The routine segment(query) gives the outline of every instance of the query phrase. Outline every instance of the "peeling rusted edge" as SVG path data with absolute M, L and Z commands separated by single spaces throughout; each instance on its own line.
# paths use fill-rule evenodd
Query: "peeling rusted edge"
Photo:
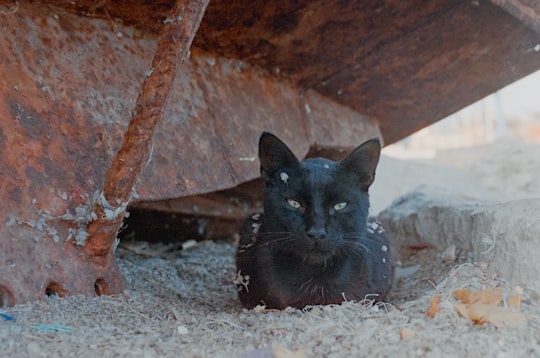
M 121 147 L 106 175 L 103 193 L 96 208 L 97 219 L 88 225 L 88 236 L 85 246 L 86 252 L 92 256 L 104 256 L 111 253 L 128 204 L 133 197 L 135 186 L 145 163 L 148 159 L 150 154 L 152 137 L 157 124 L 163 115 L 163 110 L 168 98 L 180 63 L 189 58 L 189 49 L 197 31 L 209 1 L 205 0 L 194 2 L 188 0 L 176 2 L 170 17 L 164 21 L 164 29 L 158 41 L 151 72 L 143 83 L 135 108 Z
M 492 3 L 498 6 L 531 28 L 539 34 L 540 34 L 540 4 L 535 8 L 524 3 L 519 0 L 491 0 Z

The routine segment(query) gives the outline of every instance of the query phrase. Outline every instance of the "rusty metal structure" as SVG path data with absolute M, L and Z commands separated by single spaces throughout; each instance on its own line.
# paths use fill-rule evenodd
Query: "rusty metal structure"
M 0 0 L 0 282 L 0 307 L 35 300 L 54 294 L 114 294 L 124 290 L 114 255 L 117 235 L 128 206 L 179 211 L 235 218 L 245 213 L 223 200 L 228 195 L 242 193 L 258 175 L 256 144 L 261 130 L 273 131 L 289 143 L 298 156 L 321 154 L 333 157 L 367 139 L 379 135 L 388 145 L 540 68 L 540 5 L 528 0 L 345 1 L 244 1 L 240 0 L 78 1 L 28 1 Z

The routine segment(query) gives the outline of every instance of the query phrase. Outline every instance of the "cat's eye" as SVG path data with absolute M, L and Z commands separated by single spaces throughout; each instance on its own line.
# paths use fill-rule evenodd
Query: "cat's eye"
M 335 204 L 333 207 L 334 210 L 337 211 L 343 210 L 343 209 L 347 207 L 348 203 L 346 202 L 342 202 Z
M 287 203 L 292 207 L 296 209 L 300 209 L 301 208 L 301 204 L 297 201 L 292 199 L 287 199 Z

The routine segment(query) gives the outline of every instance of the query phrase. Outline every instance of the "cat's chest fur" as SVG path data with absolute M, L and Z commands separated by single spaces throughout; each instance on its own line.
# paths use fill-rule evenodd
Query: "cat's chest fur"
M 264 213 L 254 215 L 245 222 L 240 232 L 241 238 L 237 255 L 237 282 L 240 298 L 244 306 L 251 307 L 262 304 L 270 308 L 303 307 L 307 305 L 340 303 L 346 300 L 360 300 L 371 294 L 376 298 L 382 299 L 389 289 L 391 280 L 389 246 L 381 231 L 374 230 L 368 232 L 367 221 L 369 202 L 367 190 L 373 179 L 380 148 L 378 142 L 372 141 L 359 147 L 345 159 L 338 163 L 323 159 L 315 159 L 299 162 L 285 144 L 271 134 L 264 133 L 260 140 L 259 153 L 261 161 L 261 174 L 265 182 Z

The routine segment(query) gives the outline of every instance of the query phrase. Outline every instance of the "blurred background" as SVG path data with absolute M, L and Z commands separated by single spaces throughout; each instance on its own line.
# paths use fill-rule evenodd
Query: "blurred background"
M 399 158 L 433 158 L 437 150 L 468 147 L 492 143 L 498 140 L 511 139 L 532 143 L 540 144 L 540 70 L 505 87 L 499 91 L 475 103 L 432 125 L 427 127 L 404 139 L 384 149 L 384 153 L 389 156 Z

